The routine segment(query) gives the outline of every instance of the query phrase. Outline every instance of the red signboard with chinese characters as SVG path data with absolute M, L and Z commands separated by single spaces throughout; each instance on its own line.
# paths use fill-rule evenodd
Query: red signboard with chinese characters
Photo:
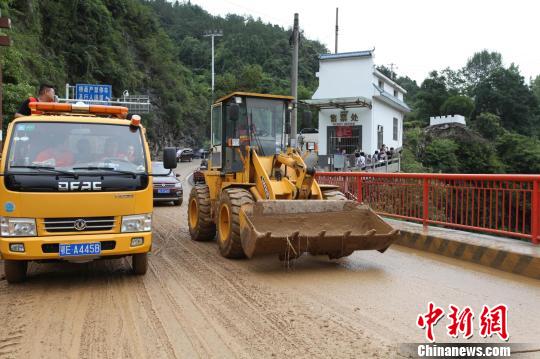
M 336 128 L 336 137 L 347 138 L 353 137 L 352 136 L 352 126 L 340 126 Z

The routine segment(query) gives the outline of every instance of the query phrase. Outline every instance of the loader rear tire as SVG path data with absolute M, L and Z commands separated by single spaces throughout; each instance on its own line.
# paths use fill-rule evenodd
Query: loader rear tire
M 191 239 L 195 241 L 208 241 L 214 239 L 216 234 L 216 227 L 211 215 L 211 202 L 209 189 L 207 185 L 195 185 L 192 189 L 190 193 L 188 208 L 188 223 Z
M 347 200 L 346 196 L 340 191 L 334 190 L 323 191 L 323 198 L 326 200 Z
M 227 258 L 236 259 L 245 258 L 245 254 L 241 244 L 239 216 L 241 205 L 248 204 L 254 202 L 252 195 L 248 190 L 241 188 L 232 188 L 223 190 L 218 210 L 218 242 L 221 255 Z

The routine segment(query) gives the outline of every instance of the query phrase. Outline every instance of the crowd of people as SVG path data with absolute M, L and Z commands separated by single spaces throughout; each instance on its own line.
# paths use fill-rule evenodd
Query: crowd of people
M 364 170 L 368 167 L 374 167 L 378 165 L 390 160 L 397 155 L 397 151 L 392 147 L 388 148 L 384 143 L 379 150 L 375 150 L 373 154 L 366 154 L 358 148 L 354 153 L 355 159 L 355 167 Z

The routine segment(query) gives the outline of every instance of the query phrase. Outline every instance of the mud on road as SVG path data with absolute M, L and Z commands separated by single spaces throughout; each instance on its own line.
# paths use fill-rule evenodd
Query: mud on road
M 540 318 L 531 318 L 525 307 L 538 304 L 540 285 L 535 281 L 478 267 L 469 268 L 458 262 L 401 249 L 392 249 L 383 255 L 373 250 L 335 261 L 322 257 L 305 256 L 293 263 L 283 264 L 275 258 L 233 261 L 221 258 L 215 243 L 197 243 L 190 240 L 186 222 L 186 209 L 189 186 L 184 180 L 184 204 L 180 207 L 159 204 L 154 211 L 154 242 L 147 275 L 141 278 L 131 275 L 128 259 L 97 261 L 85 264 L 29 264 L 29 281 L 20 285 L 8 285 L 4 280 L 0 281 L 0 357 L 138 358 L 253 357 L 402 357 L 397 343 L 422 341 L 423 333 L 414 327 L 416 316 L 425 309 L 427 301 L 433 300 L 442 305 L 450 300 L 459 305 L 493 304 L 490 298 L 506 302 L 513 311 L 510 326 L 513 339 L 523 342 L 540 341 L 538 335 L 527 329 L 540 327 Z M 184 179 L 198 163 L 180 164 L 178 171 Z

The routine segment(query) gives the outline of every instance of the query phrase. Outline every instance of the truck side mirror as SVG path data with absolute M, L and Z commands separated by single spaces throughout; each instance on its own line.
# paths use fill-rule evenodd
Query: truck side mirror
M 312 115 L 311 111 L 307 110 L 303 112 L 303 124 L 306 125 L 307 123 L 311 124 L 312 119 Z
M 285 113 L 285 134 L 290 134 L 291 132 L 291 110 L 287 109 Z
M 228 105 L 227 112 L 227 116 L 230 121 L 232 121 L 236 122 L 239 118 L 239 105 L 235 103 L 232 103 Z
M 168 147 L 164 149 L 163 154 L 163 165 L 165 169 L 167 169 L 171 170 L 176 168 L 177 166 L 176 156 L 176 152 L 175 148 L 171 147 Z

